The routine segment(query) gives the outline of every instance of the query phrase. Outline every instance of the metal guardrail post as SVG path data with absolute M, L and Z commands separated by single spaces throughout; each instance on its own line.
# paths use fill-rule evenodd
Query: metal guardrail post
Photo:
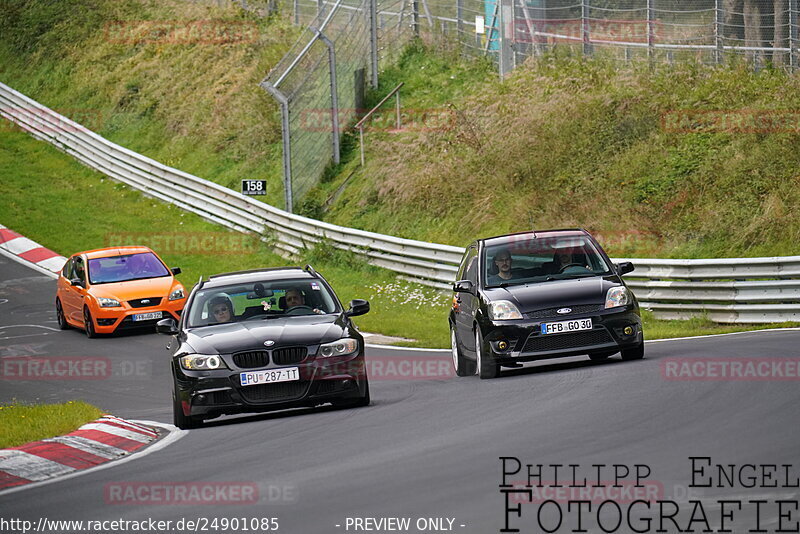
M 456 10 L 457 32 L 457 39 L 460 43 L 464 32 L 463 9 L 463 4 L 464 0 L 456 0 Z
M 588 0 L 581 0 L 581 26 L 583 46 L 583 54 L 586 56 L 591 55 L 592 52 L 590 40 L 589 13 L 589 9 Z
M 714 27 L 715 49 L 715 62 L 718 64 L 722 62 L 724 53 L 723 44 L 722 26 L 723 22 L 723 11 L 721 5 L 722 0 L 715 0 L 715 18 Z
M 648 59 L 653 61 L 655 53 L 655 20 L 654 0 L 647 0 L 647 32 L 648 54 Z
M 332 150 L 334 163 L 339 165 L 340 159 L 339 120 L 338 113 L 339 109 L 338 102 L 338 87 L 336 75 L 336 60 L 334 43 L 318 30 L 314 29 L 319 37 L 327 47 L 328 51 L 330 82 L 331 106 L 331 120 Z
M 396 128 L 398 131 L 401 127 L 401 112 L 400 95 L 399 91 L 395 93 L 396 99 L 396 104 L 395 108 L 396 114 Z
M 499 46 L 499 75 L 502 80 L 514 68 L 513 63 L 513 49 L 512 42 L 513 36 L 509 34 L 509 24 L 513 22 L 513 18 L 511 4 L 512 0 L 496 0 L 499 4 Z
M 370 37 L 370 77 L 371 87 L 375 90 L 378 86 L 378 38 L 377 15 L 377 0 L 369 0 L 368 5 L 368 18 Z
M 281 113 L 281 123 L 283 147 L 283 164 L 284 186 L 284 194 L 285 208 L 287 212 L 293 213 L 293 199 L 292 184 L 291 161 L 291 147 L 289 113 L 289 102 L 286 96 L 279 90 L 270 83 L 266 81 L 262 81 L 260 85 L 274 96 L 280 105 Z
M 797 70 L 798 62 L 797 52 L 798 30 L 798 4 L 797 0 L 789 0 L 789 46 L 790 50 L 789 54 L 790 58 L 790 67 L 791 71 Z

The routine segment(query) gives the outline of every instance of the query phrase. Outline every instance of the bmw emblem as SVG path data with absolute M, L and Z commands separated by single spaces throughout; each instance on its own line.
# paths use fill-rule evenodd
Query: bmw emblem
M 271 340 L 268 340 L 264 342 L 264 345 L 267 347 L 273 346 L 275 343 L 275 342 Z
M 558 315 L 559 314 L 563 314 L 562 315 L 571 313 L 573 309 L 569 308 L 561 308 L 557 310 Z

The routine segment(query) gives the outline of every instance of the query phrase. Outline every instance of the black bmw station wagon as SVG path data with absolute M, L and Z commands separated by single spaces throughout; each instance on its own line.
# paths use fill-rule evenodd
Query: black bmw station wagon
M 174 422 L 180 429 L 199 426 L 204 420 L 224 414 L 265 411 L 330 403 L 343 406 L 366 406 L 371 402 L 364 358 L 364 339 L 352 323 L 351 317 L 368 313 L 369 302 L 356 298 L 345 310 L 325 279 L 310 266 L 254 270 L 216 275 L 200 282 L 193 288 L 178 324 L 172 319 L 161 320 L 156 327 L 158 332 L 177 336 L 177 346 L 172 357 Z
M 641 359 L 644 355 L 644 341 L 638 302 L 621 277 L 635 268 L 629 261 L 615 266 L 589 233 L 580 228 L 519 233 L 477 240 L 468 247 L 462 260 L 453 289 L 455 293 L 449 316 L 453 362 L 458 376 L 465 376 L 478 373 L 481 378 L 495 378 L 503 367 L 521 367 L 521 362 L 586 354 L 593 360 L 602 360 L 620 351 L 623 360 Z

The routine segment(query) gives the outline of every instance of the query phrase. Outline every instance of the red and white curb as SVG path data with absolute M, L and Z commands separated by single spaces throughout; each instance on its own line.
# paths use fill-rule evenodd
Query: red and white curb
M 62 269 L 66 261 L 66 258 L 51 250 L 46 248 L 14 231 L 0 224 L 0 250 L 8 254 L 15 256 L 20 259 L 49 273 L 56 273 Z
M 112 416 L 107 415 L 95 421 L 84 425 L 77 430 L 67 435 L 34 442 L 18 447 L 0 450 L 0 491 L 67 475 L 125 457 L 159 439 L 159 433 L 152 428 Z

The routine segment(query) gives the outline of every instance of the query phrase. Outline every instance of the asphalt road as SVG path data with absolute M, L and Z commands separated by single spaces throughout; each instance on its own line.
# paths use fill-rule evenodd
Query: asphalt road
M 745 500 L 761 498 L 770 502 L 759 511 L 762 528 L 778 528 L 777 498 L 797 499 L 798 489 L 794 488 L 692 488 L 689 457 L 710 457 L 713 464 L 793 464 L 793 476 L 800 474 L 797 380 L 666 380 L 663 366 L 675 359 L 734 358 L 781 361 L 800 357 L 800 332 L 782 331 L 648 343 L 645 361 L 621 362 L 618 357 L 597 364 L 581 357 L 504 372 L 500 379 L 456 378 L 437 374 L 416 379 L 371 377 L 373 404 L 367 408 L 340 410 L 326 408 L 215 420 L 163 449 L 133 461 L 61 481 L 0 496 L 0 517 L 22 519 L 124 520 L 222 518 L 278 518 L 279 532 L 298 534 L 349 532 L 347 517 L 410 517 L 409 532 L 418 532 L 416 518 L 452 518 L 455 532 L 480 533 L 499 532 L 506 518 L 500 457 L 518 457 L 523 464 L 579 464 L 578 471 L 592 480 L 594 464 L 647 465 L 660 499 L 677 500 L 684 515 L 686 495 L 704 499 L 712 526 L 719 521 L 719 497 Z M 0 256 L 0 356 L 81 357 L 110 363 L 111 373 L 94 380 L 30 380 L 15 376 L 0 376 L 0 402 L 85 400 L 124 418 L 171 422 L 167 337 L 147 334 L 89 340 L 79 330 L 57 331 L 53 303 L 56 282 Z M 133 482 L 158 487 L 168 483 L 221 483 L 259 488 L 257 503 L 225 505 L 223 497 L 201 505 L 160 502 L 119 503 L 110 493 Z M 449 358 L 448 354 L 368 349 L 367 358 L 385 363 Z M 526 504 L 511 524 L 523 532 L 543 532 L 536 520 L 537 504 Z M 752 506 L 737 514 L 734 526 L 741 533 L 756 524 Z M 564 504 L 564 522 L 558 532 L 574 531 L 574 515 L 568 515 Z M 583 522 L 590 532 L 598 531 L 591 516 Z M 601 480 L 613 481 L 613 471 L 602 469 Z M 208 529 L 209 532 L 243 532 L 239 529 Z M 543 514 L 544 521 L 555 517 L 552 507 Z M 664 532 L 679 531 L 667 522 Z M 631 532 L 624 524 L 614 532 Z M 553 480 L 552 469 L 542 479 Z M 793 507 L 791 521 L 800 517 Z M 570 475 L 567 466 L 558 475 Z M 526 480 L 521 474 L 508 480 Z M 48 532 L 69 532 L 52 527 Z

